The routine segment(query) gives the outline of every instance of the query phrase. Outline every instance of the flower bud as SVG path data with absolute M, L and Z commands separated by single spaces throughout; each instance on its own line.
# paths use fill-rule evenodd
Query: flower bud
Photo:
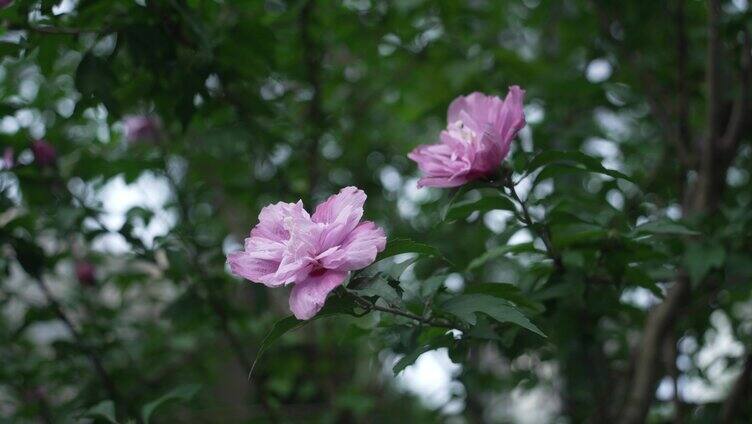
M 14 153 L 14 149 L 11 147 L 6 147 L 3 154 L 2 161 L 3 169 L 8 170 L 13 168 L 15 164 Z
M 124 118 L 123 123 L 125 130 L 125 137 L 128 142 L 135 142 L 145 140 L 155 140 L 159 137 L 161 130 L 161 125 L 159 119 L 153 116 L 145 115 L 131 115 Z
M 31 148 L 34 156 L 34 160 L 38 165 L 43 167 L 52 166 L 56 163 L 57 155 L 55 148 L 50 144 L 44 140 L 37 140 L 32 143 Z
M 87 286 L 93 286 L 96 281 L 95 271 L 95 267 L 90 262 L 86 261 L 78 261 L 75 266 L 75 270 L 77 278 L 82 285 Z

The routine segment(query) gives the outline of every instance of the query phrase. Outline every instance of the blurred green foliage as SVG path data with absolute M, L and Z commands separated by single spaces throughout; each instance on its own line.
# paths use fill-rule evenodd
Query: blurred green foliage
M 385 0 L 302 1 L 120 0 L 81 1 L 16 0 L 0 11 L 0 147 L 12 149 L 14 165 L 0 170 L 0 419 L 9 422 L 402 422 L 542 422 L 675 421 L 712 422 L 750 419 L 750 382 L 735 376 L 752 365 L 752 319 L 750 179 L 749 34 L 752 15 L 747 1 L 461 1 Z M 366 216 L 386 229 L 390 241 L 379 262 L 349 279 L 348 291 L 333 295 L 320 315 L 306 325 L 288 317 L 286 290 L 272 290 L 231 277 L 225 266 L 225 253 L 238 249 L 264 204 L 302 199 L 308 208 L 349 184 L 367 192 Z M 434 142 L 445 123 L 446 106 L 458 95 L 479 91 L 503 96 L 511 83 L 525 88 L 527 122 L 506 165 L 527 209 L 507 189 L 477 183 L 458 190 L 416 189 L 417 169 L 404 155 L 418 144 Z M 461 384 L 442 405 L 427 405 L 391 378 L 426 352 L 440 348 L 461 367 L 454 379 Z M 645 390 L 637 390 L 656 310 L 670 303 L 672 286 L 686 288 L 660 332 Z M 128 141 L 123 119 L 136 114 L 154 118 L 158 136 Z M 45 139 L 59 154 L 53 167 L 36 164 L 29 147 L 35 139 Z M 706 165 L 708 140 L 724 140 L 737 120 L 743 122 L 732 146 Z M 83 260 L 96 266 L 96 283 L 78 284 L 74 269 Z M 127 185 L 138 188 L 140 201 L 125 211 Z M 713 27 L 720 41 L 718 56 L 711 60 Z M 374 305 L 406 312 L 408 316 L 368 310 Z M 717 87 L 705 81 L 716 67 L 722 76 Z M 519 399 L 534 395 L 538 403 L 526 410 Z M 744 398 L 732 406 L 738 385 Z M 718 5 L 717 21 L 708 10 Z

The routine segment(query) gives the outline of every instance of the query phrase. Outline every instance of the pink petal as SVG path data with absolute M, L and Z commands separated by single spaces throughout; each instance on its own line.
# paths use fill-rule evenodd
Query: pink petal
M 228 254 L 228 262 L 233 273 L 244 278 L 273 287 L 291 283 L 308 274 L 312 268 L 313 258 L 317 252 L 317 245 L 320 234 L 320 227 L 311 221 L 310 217 L 303 207 L 302 202 L 294 203 L 280 202 L 263 208 L 259 216 L 259 223 L 251 232 L 251 236 L 245 240 L 245 251 Z
M 367 197 L 365 193 L 355 187 L 350 186 L 342 189 L 338 194 L 330 196 L 326 201 L 317 206 L 316 210 L 312 217 L 313 222 L 317 223 L 324 224 L 319 243 L 319 251 L 323 251 L 340 244 L 345 238 L 358 224 L 363 214 L 363 206 Z
M 499 108 L 497 115 L 493 124 L 493 132 L 499 135 L 502 149 L 502 158 L 507 155 L 512 140 L 517 134 L 526 124 L 524 113 L 523 101 L 525 92 L 517 86 L 511 86 L 501 108 Z
M 375 225 L 373 222 L 366 221 L 357 226 L 346 238 L 340 247 L 331 249 L 321 254 L 318 258 L 321 264 L 324 268 L 344 271 L 348 271 L 361 269 L 373 263 L 378 253 L 384 250 L 386 243 L 386 238 L 383 229 Z
M 457 177 L 423 177 L 418 180 L 417 184 L 418 188 L 428 187 L 445 188 L 451 188 L 461 186 L 476 178 L 470 178 L 467 176 L 459 176 Z
M 311 275 L 305 280 L 294 285 L 289 300 L 290 309 L 297 319 L 306 320 L 311 318 L 323 308 L 326 298 L 329 293 L 343 282 L 348 272 L 326 270 L 315 275 Z
M 251 281 L 261 283 L 269 287 L 277 287 L 285 284 L 287 282 L 274 277 L 279 267 L 279 262 L 275 261 L 255 258 L 250 254 L 244 251 L 230 253 L 228 256 L 228 263 L 233 274 L 247 279 Z
M 465 96 L 459 96 L 450 103 L 447 114 L 447 122 L 451 124 L 452 123 L 457 121 L 461 118 L 459 116 L 461 111 L 467 111 L 468 109 L 467 101 Z
M 310 217 L 303 207 L 302 201 L 297 203 L 290 203 L 280 202 L 266 206 L 261 211 L 259 215 L 259 223 L 251 230 L 251 237 L 259 237 L 279 242 L 289 240 L 290 234 L 285 224 L 291 219 L 303 220 L 310 219 Z

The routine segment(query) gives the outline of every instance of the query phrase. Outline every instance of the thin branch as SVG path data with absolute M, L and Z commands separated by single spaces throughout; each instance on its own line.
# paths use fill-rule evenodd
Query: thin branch
M 685 0 L 678 0 L 676 13 L 677 43 L 676 47 L 677 55 L 677 89 L 678 93 L 677 98 L 677 131 L 675 144 L 677 148 L 677 152 L 686 166 L 691 167 L 692 163 L 689 152 L 692 138 L 689 120 L 689 109 L 690 105 L 688 85 L 688 40 L 686 22 Z
M 541 238 L 545 246 L 548 256 L 552 259 L 557 270 L 563 270 L 563 263 L 560 255 L 555 250 L 551 241 L 550 230 L 543 224 L 537 224 L 541 227 L 540 231 L 536 226 L 529 213 L 526 203 L 520 199 L 516 191 L 515 186 L 510 177 L 506 180 L 506 185 L 513 199 L 520 205 L 523 215 L 522 214 L 523 221 L 527 227 Z
M 59 302 L 54 297 L 44 280 L 41 276 L 35 276 L 34 279 L 54 313 L 64 324 L 72 336 L 78 348 L 88 357 L 94 368 L 96 373 L 109 397 L 116 403 L 122 401 L 122 399 L 112 379 L 104 367 L 101 359 L 96 352 L 85 343 L 82 336 Z
M 682 304 L 689 292 L 690 286 L 689 279 L 685 276 L 681 276 L 669 290 L 663 303 L 657 306 L 648 314 L 643 335 L 637 355 L 635 369 L 630 388 L 619 422 L 623 424 L 634 424 L 643 423 L 654 397 L 655 387 L 657 381 L 659 357 L 663 339 L 673 326 Z
M 734 104 L 728 126 L 722 140 L 721 145 L 724 155 L 730 156 L 736 150 L 745 130 L 752 124 L 752 107 L 751 103 L 752 81 L 752 44 L 750 37 L 749 31 L 746 27 L 742 32 L 742 44 L 741 48 L 742 52 L 740 62 L 740 82 L 739 93 Z
M 752 354 L 747 354 L 741 373 L 735 382 L 728 396 L 723 403 L 721 409 L 721 422 L 730 424 L 737 421 L 740 417 L 738 417 L 739 408 L 744 406 L 746 400 L 752 398 Z
M 428 318 L 395 308 L 379 306 L 365 298 L 349 290 L 342 288 L 345 293 L 353 298 L 360 306 L 368 311 L 375 310 L 403 317 L 414 320 L 428 326 L 451 329 L 455 329 L 458 327 L 448 322 Z
M 78 35 L 92 33 L 104 33 L 113 32 L 113 30 L 106 28 L 102 29 L 84 28 L 71 28 L 47 26 L 36 26 L 28 25 L 26 26 L 10 25 L 4 29 L 15 31 L 28 31 L 48 35 Z
M 706 71 L 706 80 L 708 96 L 707 121 L 708 131 L 708 139 L 706 139 L 703 154 L 710 152 L 712 154 L 714 144 L 716 140 L 721 134 L 722 110 L 722 85 L 721 62 L 721 50 L 722 48 L 720 36 L 720 0 L 708 0 L 708 41 Z M 707 160 L 704 156 L 702 160 Z
M 244 349 L 240 337 L 232 330 L 230 318 L 221 299 L 217 297 L 216 288 L 211 284 L 209 275 L 204 267 L 200 263 L 198 254 L 193 243 L 194 238 L 193 229 L 190 223 L 189 207 L 181 193 L 179 184 L 169 171 L 166 160 L 164 166 L 164 173 L 174 194 L 181 222 L 190 229 L 190 234 L 181 234 L 179 228 L 176 232 L 183 241 L 190 261 L 199 277 L 206 294 L 205 299 L 218 321 L 219 329 L 227 341 L 234 356 L 241 368 L 249 375 L 252 371 L 252 362 Z M 279 418 L 272 406 L 264 395 L 260 393 L 259 400 L 268 417 L 271 422 L 278 422 Z M 162 146 L 161 153 L 165 160 L 168 154 Z

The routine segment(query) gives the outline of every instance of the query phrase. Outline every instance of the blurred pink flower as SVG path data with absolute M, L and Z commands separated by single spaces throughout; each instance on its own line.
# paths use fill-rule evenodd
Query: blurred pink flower
M 124 117 L 123 122 L 126 140 L 132 142 L 143 140 L 152 140 L 158 138 L 161 130 L 161 125 L 159 119 L 156 117 L 148 115 L 131 115 Z
M 87 261 L 77 261 L 75 265 L 75 270 L 76 276 L 78 280 L 82 285 L 87 286 L 91 286 L 95 284 L 96 278 L 95 273 L 95 269 L 94 265 Z
M 14 155 L 14 149 L 11 147 L 6 147 L 4 150 L 2 159 L 3 169 L 7 170 L 13 168 L 15 164 Z
M 0 9 L 3 8 L 10 6 L 13 1 L 14 0 L 0 0 Z
M 51 166 L 55 164 L 57 158 L 57 154 L 55 148 L 51 144 L 44 140 L 40 139 L 32 142 L 31 149 L 33 153 L 35 163 L 42 167 Z
M 511 142 L 518 132 L 525 124 L 523 105 L 524 91 L 517 86 L 511 86 L 505 100 L 477 92 L 456 98 L 450 105 L 448 111 L 448 126 L 440 135 L 440 143 L 419 146 L 408 154 L 409 158 L 417 163 L 424 176 L 418 181 L 418 187 L 456 187 L 473 180 L 489 176 L 495 173 L 503 160 L 508 154 Z
M 366 194 L 355 187 L 347 187 L 317 206 L 312 216 L 307 213 L 301 201 L 294 203 L 281 202 L 264 207 L 259 214 L 259 223 L 251 230 L 250 237 L 245 240 L 245 250 L 228 254 L 228 260 L 232 273 L 272 288 L 294 283 L 289 301 L 290 309 L 298 319 L 310 319 L 323 307 L 327 295 L 344 281 L 350 271 L 361 269 L 373 263 L 378 253 L 386 247 L 385 231 L 369 221 L 361 221 Z

